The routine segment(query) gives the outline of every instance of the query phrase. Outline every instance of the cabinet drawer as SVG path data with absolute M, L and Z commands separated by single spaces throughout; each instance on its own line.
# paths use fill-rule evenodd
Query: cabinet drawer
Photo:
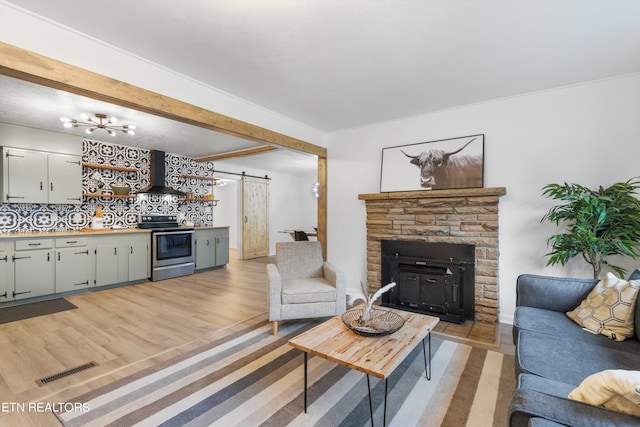
M 75 237 L 71 236 L 66 238 L 60 238 L 56 239 L 55 243 L 57 248 L 71 247 L 82 246 L 88 246 L 88 239 L 84 237 Z
M 15 250 L 23 250 L 44 249 L 48 249 L 53 248 L 54 240 L 52 239 L 26 239 L 22 240 L 17 240 L 15 243 Z

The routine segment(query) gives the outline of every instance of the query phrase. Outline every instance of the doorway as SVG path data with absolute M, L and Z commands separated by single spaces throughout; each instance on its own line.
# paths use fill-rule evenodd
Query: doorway
M 242 259 L 251 259 L 261 257 L 269 256 L 269 183 L 268 179 L 258 178 L 243 176 L 242 179 Z

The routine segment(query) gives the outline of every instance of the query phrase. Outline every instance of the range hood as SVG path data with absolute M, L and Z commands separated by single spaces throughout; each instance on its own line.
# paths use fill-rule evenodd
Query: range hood
M 164 151 L 155 150 L 151 150 L 150 155 L 150 181 L 151 185 L 147 188 L 138 192 L 138 194 L 156 194 L 167 195 L 186 196 L 186 194 L 170 187 L 166 186 L 165 176 L 166 172 L 165 153 Z

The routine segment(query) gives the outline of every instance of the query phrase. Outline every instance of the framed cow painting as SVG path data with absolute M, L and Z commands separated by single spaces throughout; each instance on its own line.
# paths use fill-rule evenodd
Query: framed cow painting
M 469 188 L 483 188 L 484 134 L 473 135 L 394 147 L 382 148 L 382 166 L 380 192 L 387 192 Z

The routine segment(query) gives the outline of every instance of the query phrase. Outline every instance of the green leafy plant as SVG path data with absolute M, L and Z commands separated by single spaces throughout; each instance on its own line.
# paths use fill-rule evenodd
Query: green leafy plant
M 635 195 L 640 186 L 640 178 L 636 177 L 624 182 L 617 183 L 605 189 L 601 186 L 595 191 L 577 184 L 550 184 L 543 187 L 543 195 L 550 198 L 563 201 L 563 204 L 553 207 L 543 217 L 540 222 L 549 221 L 559 226 L 562 222 L 566 227 L 566 232 L 551 236 L 546 243 L 553 249 L 545 255 L 549 257 L 547 265 L 565 264 L 574 257 L 580 254 L 593 269 L 594 279 L 598 279 L 604 264 L 622 277 L 626 272 L 622 267 L 609 264 L 607 258 L 613 255 L 624 255 L 637 258 L 640 245 L 640 201 Z

